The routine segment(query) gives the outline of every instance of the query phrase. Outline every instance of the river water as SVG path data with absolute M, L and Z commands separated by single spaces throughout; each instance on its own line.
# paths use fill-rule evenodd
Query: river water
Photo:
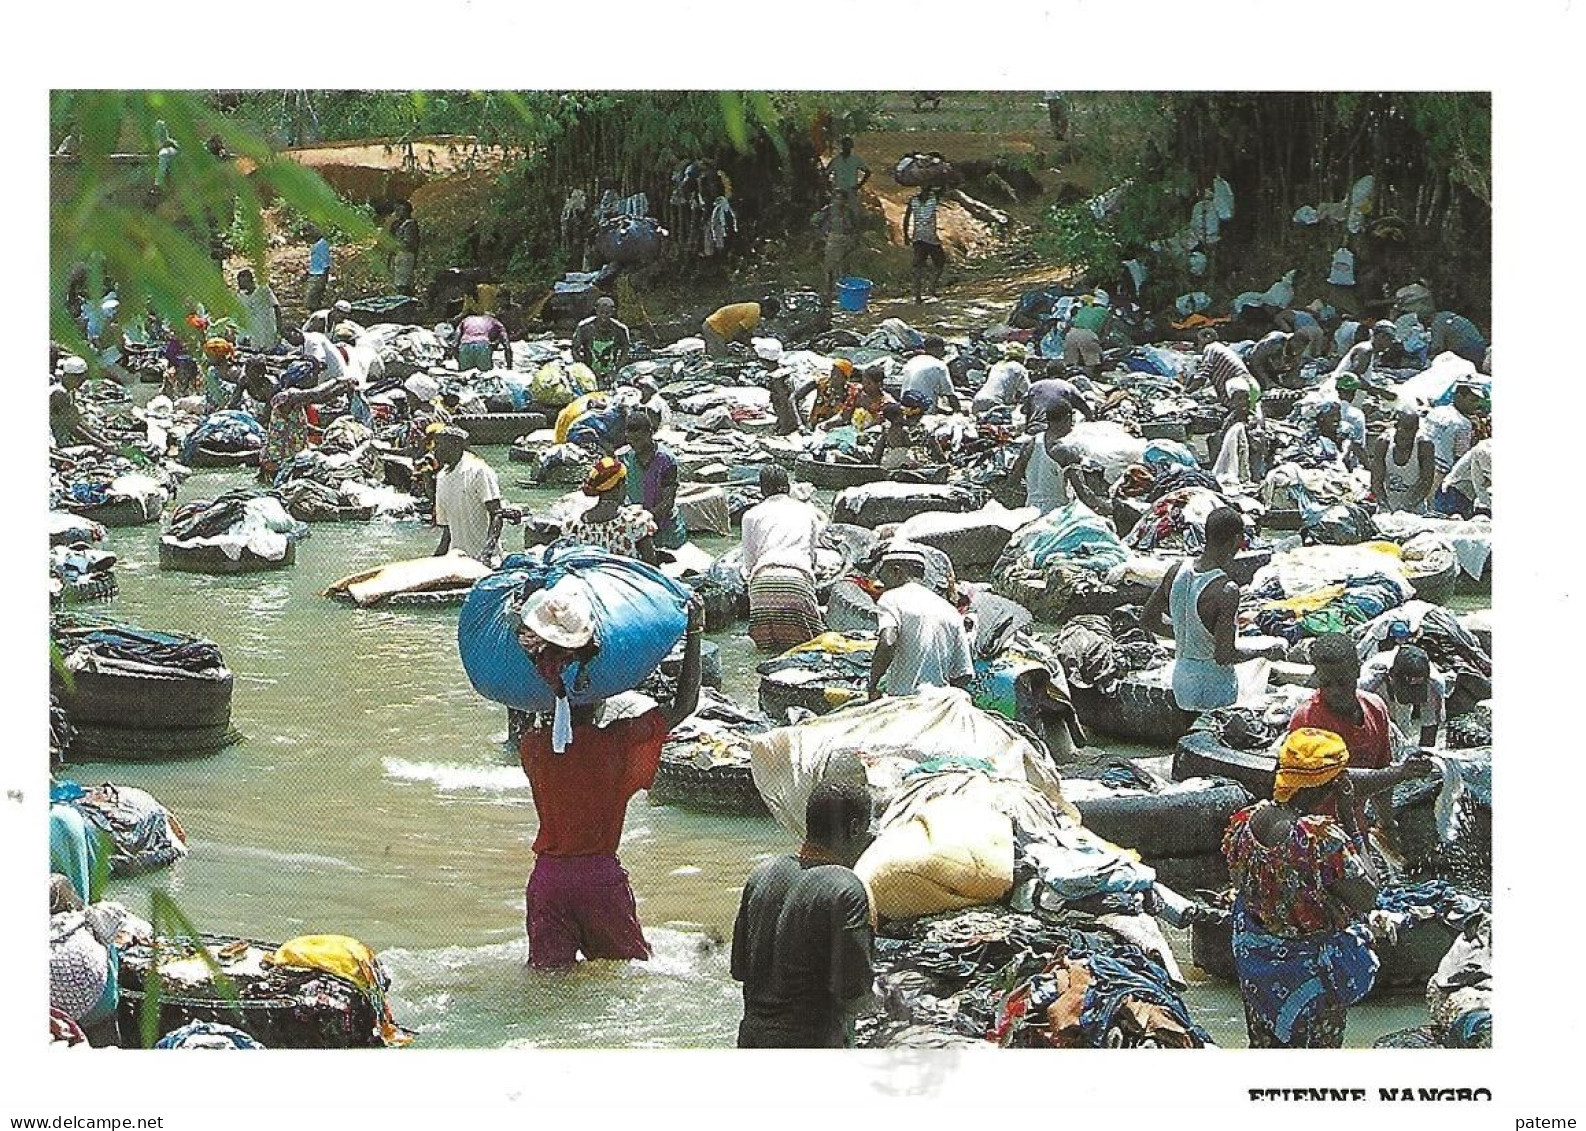
M 795 847 L 770 819 L 715 817 L 633 799 L 621 850 L 655 956 L 643 964 L 591 963 L 566 973 L 531 973 L 524 965 L 523 891 L 537 819 L 518 759 L 504 748 L 505 711 L 473 693 L 456 654 L 456 610 L 362 611 L 321 597 L 327 584 L 355 571 L 434 551 L 434 530 L 411 523 L 315 524 L 292 569 L 230 578 L 160 571 L 157 526 L 111 531 L 121 595 L 95 610 L 151 628 L 196 632 L 217 642 L 236 678 L 232 719 L 246 740 L 210 758 L 168 763 L 78 763 L 67 772 L 82 782 L 112 781 L 148 789 L 176 814 L 190 837 L 191 856 L 165 872 L 113 883 L 111 895 L 147 916 L 147 890 L 168 889 L 200 930 L 276 942 L 304 933 L 348 933 L 382 953 L 394 979 L 393 1007 L 399 1022 L 417 1030 L 419 1047 L 721 1047 L 733 1044 L 741 997 L 727 970 L 726 948 L 743 880 L 757 860 Z M 1192 1013 L 1223 1046 L 1243 1047 L 1245 1026 L 1235 988 L 1198 982 L 1185 993 Z M 1367 1003 L 1350 1012 L 1349 1044 L 1366 1045 L 1378 1034 L 1426 1022 L 1425 1004 L 1412 997 Z M 712 636 L 722 646 L 727 693 L 753 704 L 756 656 L 746 637 Z M 507 501 L 541 507 L 560 492 L 525 488 L 502 446 L 479 450 L 498 469 Z M 247 481 L 247 472 L 196 472 L 181 490 L 181 501 L 211 497 Z M 1188 936 L 1172 940 L 1187 969 Z M 705 538 L 701 548 L 720 553 L 727 540 Z

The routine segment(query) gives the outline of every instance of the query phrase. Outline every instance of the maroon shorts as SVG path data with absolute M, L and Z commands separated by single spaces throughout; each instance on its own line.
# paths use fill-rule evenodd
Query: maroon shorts
M 570 857 L 539 856 L 527 883 L 525 896 L 530 965 L 537 967 L 562 967 L 575 965 L 580 951 L 585 959 L 643 960 L 652 955 L 637 918 L 636 907 L 628 876 L 614 855 Z

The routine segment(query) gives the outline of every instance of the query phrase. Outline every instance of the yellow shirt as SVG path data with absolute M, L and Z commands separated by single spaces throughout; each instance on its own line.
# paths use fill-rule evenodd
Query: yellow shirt
M 721 307 L 705 320 L 705 324 L 724 339 L 731 340 L 743 332 L 752 331 L 758 326 L 761 316 L 761 308 L 759 303 L 738 303 Z

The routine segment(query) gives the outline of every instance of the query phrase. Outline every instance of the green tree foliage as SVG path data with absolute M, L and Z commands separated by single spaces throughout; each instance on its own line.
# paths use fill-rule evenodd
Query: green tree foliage
M 1038 239 L 1047 252 L 1075 265 L 1098 265 L 1144 253 L 1153 242 L 1171 238 L 1186 227 L 1191 206 L 1218 176 L 1228 180 L 1238 201 L 1234 223 L 1224 226 L 1219 253 L 1226 264 L 1255 253 L 1280 254 L 1310 237 L 1290 220 L 1296 207 L 1344 200 L 1357 179 L 1370 173 L 1376 180 L 1375 215 L 1399 218 L 1415 251 L 1413 267 L 1443 291 L 1483 306 L 1486 298 L 1472 281 L 1490 276 L 1491 145 L 1489 96 L 1480 93 L 1354 92 L 1187 93 L 1092 95 L 1075 98 L 1075 135 L 1084 160 L 1101 173 L 1101 189 L 1124 184 L 1113 209 L 1100 220 L 1084 204 L 1055 208 Z M 1163 283 L 1174 273 L 1170 263 L 1152 271 Z M 1391 270 L 1410 269 L 1408 264 L 1392 263 Z
M 263 266 L 262 207 L 265 197 L 276 196 L 319 223 L 365 238 L 374 232 L 367 218 L 343 204 L 317 174 L 278 155 L 251 130 L 223 114 L 205 97 L 189 92 L 57 91 L 51 95 L 52 138 L 70 134 L 72 157 L 55 157 L 52 172 L 50 283 L 51 337 L 94 358 L 68 310 L 67 295 L 74 274 L 85 270 L 87 298 L 95 302 L 113 285 L 120 300 L 119 322 L 132 326 L 151 311 L 175 325 L 200 302 L 212 313 L 239 317 L 242 311 L 209 247 L 216 231 L 234 230 L 248 259 Z M 165 188 L 155 191 L 157 123 L 162 122 L 178 149 Z M 229 156 L 216 157 L 205 145 L 218 136 Z

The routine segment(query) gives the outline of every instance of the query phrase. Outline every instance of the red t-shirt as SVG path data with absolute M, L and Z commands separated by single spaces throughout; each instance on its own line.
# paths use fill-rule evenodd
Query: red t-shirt
M 536 854 L 554 856 L 616 855 L 628 802 L 635 793 L 652 786 L 668 728 L 662 711 L 657 707 L 638 717 L 616 721 L 604 728 L 574 724 L 571 746 L 560 756 L 551 751 L 551 730 L 526 729 L 520 743 L 520 760 L 529 780 L 540 823 L 533 850 Z
M 1358 726 L 1341 718 L 1328 708 L 1319 691 L 1295 712 L 1290 725 L 1290 730 L 1308 727 L 1325 730 L 1340 735 L 1350 752 L 1349 767 L 1366 769 L 1383 769 L 1392 763 L 1392 752 L 1389 737 L 1389 716 L 1385 702 L 1372 692 L 1356 691 L 1364 719 Z

